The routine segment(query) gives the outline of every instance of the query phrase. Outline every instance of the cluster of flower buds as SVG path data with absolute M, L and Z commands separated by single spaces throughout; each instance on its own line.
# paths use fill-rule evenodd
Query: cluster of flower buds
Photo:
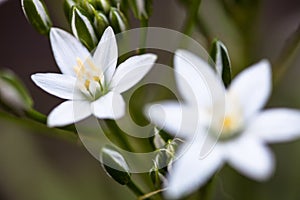
M 90 50 L 94 49 L 98 43 L 104 31 L 108 26 L 112 26 L 115 33 L 119 33 L 128 29 L 128 21 L 125 15 L 121 10 L 125 1 L 109 0 L 64 0 L 64 8 L 65 14 L 71 26 L 72 31 L 75 36 Z
M 64 0 L 64 11 L 70 25 L 73 33 L 89 50 L 93 50 L 98 43 L 105 29 L 109 26 L 113 27 L 115 33 L 119 33 L 128 29 L 128 21 L 126 15 L 123 13 L 127 11 L 127 1 L 113 0 Z M 49 16 L 47 8 L 43 0 L 21 0 L 22 7 L 27 19 L 39 33 L 44 35 L 48 35 L 52 24 L 51 20 Z

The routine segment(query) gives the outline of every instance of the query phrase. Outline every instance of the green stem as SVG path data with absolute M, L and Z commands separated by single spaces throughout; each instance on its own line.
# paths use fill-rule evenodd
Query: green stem
M 43 114 L 39 112 L 32 108 L 29 109 L 25 111 L 25 115 L 29 118 L 35 121 L 39 122 L 43 124 L 46 124 L 47 122 L 47 116 L 46 116 Z
M 210 45 L 213 39 L 212 38 L 210 35 L 210 31 L 209 31 L 207 26 L 203 20 L 200 16 L 197 16 L 196 25 L 196 26 L 201 33 L 202 33 L 206 40 L 208 46 Z
M 125 134 L 118 126 L 114 120 L 101 120 L 104 129 L 107 136 L 112 139 L 116 141 L 122 148 L 128 151 L 133 151 L 133 150 Z
M 126 186 L 137 196 L 140 197 L 138 196 L 143 196 L 144 194 L 140 188 L 131 180 Z
M 187 35 L 191 35 L 193 29 L 196 21 L 198 17 L 198 11 L 200 7 L 201 1 L 202 0 L 193 0 L 189 5 L 187 14 L 188 14 L 185 24 L 184 28 L 183 29 L 183 33 Z
M 25 111 L 25 116 L 30 119 L 43 124 L 47 125 L 47 116 L 32 108 L 29 109 Z M 76 127 L 73 125 L 67 125 L 69 126 L 58 127 L 56 128 L 63 130 L 70 131 L 76 133 L 77 133 Z
M 138 54 L 144 54 L 146 51 L 145 46 L 146 48 L 147 33 L 147 29 L 144 27 L 148 27 L 148 19 L 141 19 L 140 22 L 140 27 L 143 28 L 144 28 L 141 32 L 140 43 L 140 47 L 138 51 Z

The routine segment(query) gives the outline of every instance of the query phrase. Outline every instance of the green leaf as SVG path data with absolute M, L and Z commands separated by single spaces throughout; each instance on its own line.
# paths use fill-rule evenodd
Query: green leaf
M 214 40 L 211 48 L 210 55 L 212 59 L 213 63 L 211 62 L 210 62 L 214 67 L 217 73 L 222 79 L 225 86 L 227 87 L 230 85 L 231 81 L 231 65 L 230 60 L 227 49 L 224 44 L 220 41 L 216 39 L 217 40 Z
M 122 185 L 126 185 L 131 182 L 131 174 L 130 174 L 128 165 L 126 161 L 120 152 L 118 152 L 116 148 L 106 145 L 108 146 L 103 147 L 101 151 L 101 162 L 103 167 L 108 175 L 117 182 Z
M 24 85 L 20 79 L 11 71 L 7 70 L 1 70 L 0 73 L 0 96 L 1 102 L 5 107 L 18 114 L 21 114 L 23 111 L 28 110 L 33 106 L 33 101 L 28 91 L 24 86 Z
M 84 11 L 80 9 L 80 10 L 76 7 L 74 6 L 72 10 L 71 24 L 71 28 L 73 33 L 77 39 L 79 39 L 90 51 L 94 49 L 97 46 L 98 40 L 97 36 L 93 27 L 93 25 L 91 21 L 89 19 L 87 15 Z
M 109 15 L 109 19 L 110 23 L 113 28 L 115 32 L 115 33 L 119 33 L 124 31 L 128 29 L 129 25 L 128 24 L 127 18 L 125 16 L 119 9 L 112 7 L 111 7 Z
M 46 7 L 43 1 L 41 0 L 21 0 L 21 3 L 23 11 L 27 19 L 32 25 L 39 33 L 44 35 L 48 35 L 49 32 L 51 27 L 52 27 L 52 23 L 50 18 Z

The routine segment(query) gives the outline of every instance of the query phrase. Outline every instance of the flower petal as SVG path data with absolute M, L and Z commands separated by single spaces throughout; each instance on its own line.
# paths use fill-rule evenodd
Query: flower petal
M 52 110 L 48 117 L 47 122 L 48 126 L 50 127 L 54 127 L 63 126 L 78 122 L 79 121 L 91 115 L 90 102 L 86 101 L 65 101 Z
M 84 97 L 81 92 L 77 89 L 76 84 L 76 78 L 74 77 L 62 74 L 48 73 L 38 73 L 31 76 L 31 77 L 34 83 L 42 89 L 51 94 L 60 98 L 65 99 L 74 99 L 78 100 L 80 99 L 84 99 Z
M 112 92 L 110 92 L 105 95 L 101 97 L 97 100 L 92 103 L 92 111 L 95 116 L 101 119 L 118 119 L 124 116 L 125 112 L 125 103 L 123 97 L 118 93 Z
M 234 79 L 229 88 L 229 93 L 237 97 L 238 98 L 244 113 L 246 119 L 248 119 L 263 107 L 267 101 L 271 91 L 271 70 L 270 63 L 266 60 L 264 60 L 248 68 L 241 73 Z
M 269 142 L 279 142 L 290 141 L 297 138 L 300 138 L 300 111 L 295 110 L 291 109 L 285 109 L 271 109 L 263 112 L 259 114 L 255 117 L 254 121 L 250 123 L 246 131 L 250 135 L 256 135 L 264 141 Z
M 206 106 L 211 104 L 213 98 L 216 99 L 220 96 L 224 96 L 224 89 L 223 85 L 217 75 L 206 62 L 199 57 L 185 50 L 176 50 L 174 61 L 176 74 L 175 75 L 177 85 L 180 92 L 185 100 L 192 103 L 197 102 L 202 104 Z
M 106 82 L 109 83 L 112 77 L 115 70 L 117 64 L 118 54 L 118 49 L 116 39 L 112 28 L 108 27 L 104 32 L 98 45 L 95 51 L 93 58 L 96 65 L 100 67 L 100 68 L 103 72 L 105 76 Z
M 159 102 L 159 104 L 154 104 L 146 106 L 145 114 L 151 122 L 160 128 L 166 130 L 176 137 L 192 138 L 198 133 L 197 130 L 200 125 L 199 116 L 197 110 L 197 108 L 193 109 L 186 106 L 177 102 L 165 101 L 167 102 Z
M 157 56 L 153 54 L 145 54 L 143 55 L 135 56 L 131 57 L 124 62 L 120 64 L 115 73 L 112 79 L 110 86 L 113 90 L 119 92 L 117 93 L 121 93 L 129 89 L 139 82 L 150 70 L 154 63 L 157 58 Z
M 261 143 L 252 139 L 249 137 L 243 137 L 227 143 L 225 149 L 224 147 L 224 152 L 228 152 L 226 156 L 230 164 L 239 171 L 243 174 L 249 177 L 260 181 L 264 180 L 268 178 L 272 175 L 274 168 L 274 160 L 273 155 L 269 149 Z
M 180 157 L 176 161 L 168 178 L 168 182 L 167 189 L 164 194 L 169 198 L 176 199 L 182 197 L 191 193 L 197 189 L 205 184 L 209 179 L 223 164 L 222 153 L 217 145 L 205 158 L 200 159 L 200 152 L 203 141 L 198 139 L 190 146 L 186 145 L 181 149 L 180 153 Z
M 52 48 L 52 49 L 56 62 L 60 69 L 63 74 L 71 75 L 75 76 L 76 75 L 74 69 L 75 66 L 77 66 L 77 60 L 79 59 L 83 62 L 88 58 L 91 56 L 88 50 L 74 37 L 69 33 L 65 31 L 58 28 L 51 28 L 50 33 L 50 40 Z

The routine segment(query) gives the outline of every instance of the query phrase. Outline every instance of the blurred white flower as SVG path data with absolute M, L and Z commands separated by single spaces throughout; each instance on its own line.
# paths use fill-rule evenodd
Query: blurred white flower
M 147 114 L 153 123 L 175 135 L 186 138 L 187 142 L 178 153 L 179 157 L 175 163 L 168 178 L 168 183 L 165 195 L 170 198 L 179 198 L 192 192 L 204 185 L 221 166 L 226 162 L 243 174 L 256 180 L 265 180 L 272 174 L 274 166 L 273 155 L 265 143 L 290 141 L 300 136 L 300 111 L 284 108 L 261 110 L 267 101 L 271 90 L 271 68 L 269 62 L 264 60 L 245 70 L 234 79 L 229 88 L 225 89 L 220 78 L 205 61 L 191 53 L 184 50 L 177 50 L 174 60 L 177 86 L 184 101 L 182 105 L 177 102 L 164 102 L 148 106 L 146 110 Z M 203 150 L 207 153 L 204 157 L 200 154 Z
M 116 39 L 111 27 L 108 27 L 103 34 L 101 39 L 93 55 L 74 37 L 70 34 L 58 28 L 52 28 L 50 32 L 50 40 L 54 56 L 62 74 L 50 73 L 40 73 L 32 75 L 32 79 L 35 84 L 47 92 L 53 95 L 67 100 L 52 110 L 48 117 L 47 125 L 51 127 L 56 126 L 62 126 L 74 123 L 87 117 L 92 114 L 99 118 L 114 119 L 121 118 L 125 113 L 125 103 L 120 93 L 124 92 L 132 87 L 141 80 L 152 67 L 156 59 L 156 55 L 151 54 L 147 54 L 131 57 L 124 62 L 116 69 L 118 54 Z

